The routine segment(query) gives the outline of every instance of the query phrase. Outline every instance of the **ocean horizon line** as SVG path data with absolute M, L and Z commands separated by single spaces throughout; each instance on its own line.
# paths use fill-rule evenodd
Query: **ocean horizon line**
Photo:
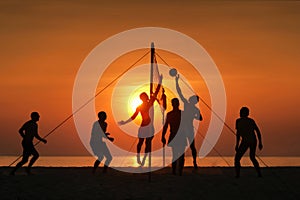
M 88 167 L 92 166 L 96 158 L 92 156 L 40 156 L 34 166 L 39 167 Z M 262 167 L 300 167 L 300 156 L 292 156 L 288 157 L 276 156 L 261 156 L 257 159 Z M 234 167 L 234 156 L 225 156 L 221 157 L 215 156 L 209 156 L 202 158 L 197 158 L 197 162 L 199 167 Z M 139 165 L 136 161 L 136 156 L 114 156 L 110 166 L 113 167 L 139 167 Z M 20 156 L 0 156 L 0 167 L 7 167 Z M 159 156 L 152 156 L 152 167 L 163 167 L 163 158 Z M 242 157 L 241 164 L 243 166 L 252 166 L 252 161 L 251 163 L 249 156 Z M 189 167 L 193 165 L 193 160 L 191 156 L 185 156 L 185 166 Z M 165 166 L 170 165 L 172 159 L 169 155 L 165 159 Z M 102 162 L 100 166 L 103 166 Z M 16 164 L 14 162 L 13 166 Z

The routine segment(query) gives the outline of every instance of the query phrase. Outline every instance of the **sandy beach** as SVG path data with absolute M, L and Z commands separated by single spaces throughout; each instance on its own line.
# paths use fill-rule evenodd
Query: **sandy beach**
M 21 169 L 17 172 L 15 176 L 9 176 L 10 168 L 4 167 L 0 167 L 0 184 L 1 182 L 0 197 L 2 200 L 7 199 L 104 199 L 183 199 L 258 199 L 300 199 L 300 185 L 299 181 L 300 177 L 300 167 L 271 167 L 262 169 L 263 178 L 257 178 L 254 168 L 248 167 L 242 168 L 241 176 L 238 180 L 234 176 L 234 169 L 229 167 L 210 167 L 200 168 L 196 171 L 191 168 L 185 168 L 183 176 L 173 176 L 169 167 L 151 173 L 151 182 L 148 181 L 148 174 L 142 174 L 126 173 L 111 169 L 105 174 L 102 173 L 102 168 L 99 168 L 96 174 L 92 176 L 91 168 L 85 167 L 64 168 L 60 167 L 55 168 L 51 167 L 37 167 L 32 170 L 34 175 L 30 176 L 26 175 L 25 170 Z

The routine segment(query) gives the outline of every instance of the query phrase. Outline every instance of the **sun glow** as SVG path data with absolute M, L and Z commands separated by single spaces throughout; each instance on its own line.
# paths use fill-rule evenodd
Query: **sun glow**
M 137 88 L 137 89 L 132 91 L 129 96 L 127 105 L 127 109 L 130 116 L 136 111 L 137 107 L 141 105 L 142 103 L 142 99 L 141 101 L 140 97 L 139 97 L 142 92 L 147 92 L 149 89 L 149 85 L 145 84 L 147 85 L 142 85 L 142 86 Z M 139 114 L 134 121 L 139 125 L 142 119 L 140 115 L 141 114 Z
M 135 112 L 136 108 L 142 104 L 142 100 L 138 97 L 140 96 L 136 96 L 132 98 L 131 99 L 129 103 L 129 106 L 133 112 Z

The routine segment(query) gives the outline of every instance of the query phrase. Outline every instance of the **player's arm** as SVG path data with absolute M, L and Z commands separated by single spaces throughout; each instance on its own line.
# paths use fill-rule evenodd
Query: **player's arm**
M 195 114 L 195 119 L 201 121 L 203 120 L 203 118 L 201 114 L 199 109 L 198 108 Z
M 180 99 L 182 100 L 180 101 L 184 101 L 182 102 L 187 103 L 188 101 L 187 100 L 183 95 L 181 89 L 179 85 L 179 76 L 180 78 L 179 74 L 178 74 L 175 79 L 176 81 L 176 89 Z
M 36 138 L 45 144 L 47 143 L 47 140 L 39 136 L 38 131 L 36 131 L 34 135 L 35 135 L 35 139 Z
M 261 134 L 260 130 L 254 121 L 255 125 L 255 128 L 254 128 L 256 132 L 259 143 L 259 149 L 261 150 L 263 147 Z
M 159 82 L 154 94 L 155 99 L 156 98 L 159 91 L 161 87 L 163 77 L 162 73 L 159 77 Z
M 103 123 L 102 122 L 100 126 L 103 132 L 106 133 L 107 129 L 107 124 L 108 123 L 104 122 Z
M 107 139 L 111 141 L 112 143 L 114 140 L 115 139 L 109 136 L 111 134 L 109 133 L 105 133 Z
M 153 95 L 151 95 L 149 102 L 152 106 L 153 104 L 156 99 L 158 94 L 161 87 L 162 81 L 163 76 L 161 74 L 159 77 L 159 81 L 158 86 L 157 86 L 155 91 Z
M 168 121 L 168 116 L 167 114 L 166 122 L 163 127 L 162 134 L 161 142 L 162 142 L 164 146 L 166 143 L 166 141 L 165 137 L 168 127 L 169 121 L 168 123 L 169 119 Z
M 27 124 L 25 124 L 19 129 L 19 133 L 23 139 L 25 136 L 25 132 L 24 134 L 25 129 L 25 125 Z
M 239 131 L 237 131 L 236 134 L 236 143 L 235 150 L 237 151 L 239 146 L 240 136 Z
M 167 97 L 164 92 L 164 87 L 163 90 L 163 94 L 161 98 L 161 99 L 163 103 L 163 107 L 166 111 L 167 107 Z
M 238 128 L 238 121 L 236 121 L 236 131 L 237 129 L 236 134 L 236 142 L 235 151 L 237 151 L 239 146 L 240 138 L 240 132 Z
M 105 137 L 109 140 L 113 142 L 114 140 L 115 139 L 109 136 L 111 134 L 106 132 L 107 130 L 107 123 L 105 123 L 107 122 L 103 123 L 103 128 L 102 126 L 103 129 L 102 130 L 104 133 Z
M 123 120 L 118 122 L 119 125 L 124 125 L 134 120 L 137 116 L 139 112 L 139 107 L 138 107 L 135 112 L 130 118 L 125 121 L 123 121 Z

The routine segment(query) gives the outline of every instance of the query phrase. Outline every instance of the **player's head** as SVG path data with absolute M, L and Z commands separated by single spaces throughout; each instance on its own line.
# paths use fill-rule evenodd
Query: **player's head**
M 249 109 L 246 107 L 242 107 L 240 110 L 240 117 L 248 117 L 249 115 Z
M 199 96 L 198 95 L 194 95 L 190 97 L 189 100 L 190 103 L 195 104 L 199 102 Z
M 140 94 L 140 99 L 144 102 L 149 100 L 149 98 L 146 92 L 144 92 Z
M 98 114 L 98 117 L 100 121 L 102 121 L 106 120 L 107 116 L 105 112 L 104 111 L 100 111 Z
M 40 116 L 38 112 L 32 112 L 31 115 L 30 115 L 32 120 L 35 121 L 39 121 Z
M 171 101 L 173 108 L 179 108 L 179 99 L 177 98 L 173 98 Z

